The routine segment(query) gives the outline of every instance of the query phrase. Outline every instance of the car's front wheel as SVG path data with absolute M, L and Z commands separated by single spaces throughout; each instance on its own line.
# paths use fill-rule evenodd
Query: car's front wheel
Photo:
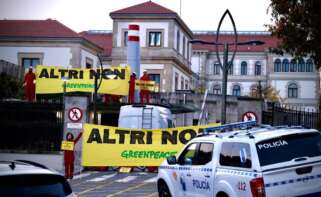
M 168 187 L 166 183 L 164 182 L 160 182 L 158 186 L 158 189 L 159 197 L 171 197 L 171 195 Z

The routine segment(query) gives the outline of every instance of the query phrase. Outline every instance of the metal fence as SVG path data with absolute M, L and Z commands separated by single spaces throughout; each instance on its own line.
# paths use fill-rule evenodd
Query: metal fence
M 4 60 L 0 59 L 0 73 L 3 73 L 1 72 L 8 74 L 6 75 L 10 75 L 16 78 L 17 79 L 22 79 L 22 67 L 18 65 L 14 64 Z
M 37 102 L 11 101 L 0 101 L 0 131 L 1 135 L 0 140 L 0 152 L 17 152 L 40 153 L 59 151 L 62 138 L 62 104 L 60 103 Z
M 269 124 L 275 126 L 285 125 L 292 126 L 302 126 L 306 128 L 310 128 L 321 129 L 321 113 L 318 111 L 306 111 L 302 110 L 299 108 L 292 108 L 284 106 L 282 106 L 272 105 L 269 111 L 263 111 L 262 123 L 265 124 Z

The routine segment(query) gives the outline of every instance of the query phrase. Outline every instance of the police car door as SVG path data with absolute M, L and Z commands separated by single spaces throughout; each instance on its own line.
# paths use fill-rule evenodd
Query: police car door
M 195 161 L 192 166 L 191 169 L 191 184 L 192 186 L 190 190 L 188 190 L 189 196 L 200 197 L 205 197 L 213 196 L 214 175 L 215 167 L 213 163 L 213 157 L 214 143 L 208 142 L 201 142 L 199 145 L 198 150 L 196 153 Z
M 177 170 L 178 178 L 178 182 L 177 180 L 178 185 L 175 185 L 176 191 L 177 191 L 177 195 L 174 194 L 173 196 L 193 196 L 191 190 L 193 186 L 192 185 L 192 175 L 191 168 L 194 161 L 195 163 L 195 157 L 198 146 L 198 143 L 190 143 L 184 150 L 180 155 L 178 159 L 178 166 Z

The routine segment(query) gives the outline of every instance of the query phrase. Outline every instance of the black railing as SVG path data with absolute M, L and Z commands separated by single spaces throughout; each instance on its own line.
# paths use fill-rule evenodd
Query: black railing
M 272 105 L 269 109 L 268 111 L 263 111 L 262 116 L 262 120 L 263 124 L 269 124 L 275 126 L 285 125 L 292 126 L 302 126 L 306 128 L 308 128 L 321 129 L 321 114 L 319 111 L 311 110 L 304 110 L 301 108 L 285 106 Z
M 13 101 L 0 101 L 0 130 L 1 134 L 0 141 L 0 152 L 17 152 L 42 153 L 56 151 L 60 151 L 62 128 L 62 103 L 44 102 L 35 102 Z

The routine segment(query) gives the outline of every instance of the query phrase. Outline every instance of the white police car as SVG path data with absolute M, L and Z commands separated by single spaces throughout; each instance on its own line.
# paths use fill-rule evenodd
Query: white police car
M 49 197 L 76 197 L 72 190 L 68 182 L 64 177 L 64 176 L 53 170 L 49 169 L 42 165 L 34 162 L 21 160 L 19 161 L 0 161 L 0 197 L 42 197 L 46 196 Z
M 212 134 L 194 138 L 188 143 L 177 157 L 173 156 L 164 161 L 160 167 L 157 181 L 159 196 L 183 196 L 198 197 L 202 196 L 225 197 L 243 197 L 247 196 L 262 197 L 310 196 L 321 196 L 321 133 L 316 130 L 290 127 L 282 128 L 267 127 L 265 128 L 256 128 L 219 134 Z

